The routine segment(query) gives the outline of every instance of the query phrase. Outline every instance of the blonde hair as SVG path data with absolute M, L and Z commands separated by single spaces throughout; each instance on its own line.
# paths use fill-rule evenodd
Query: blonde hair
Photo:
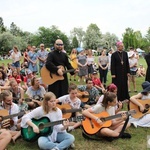
M 12 93 L 8 90 L 3 90 L 0 94 L 0 100 L 5 100 L 6 98 L 7 97 L 12 95 Z
M 49 102 L 53 97 L 56 98 L 55 94 L 51 92 L 47 92 L 44 96 L 44 98 L 42 104 L 43 109 L 45 113 L 46 114 L 50 113 L 49 112 L 48 100 Z M 56 108 L 52 109 L 56 111 L 58 109 Z

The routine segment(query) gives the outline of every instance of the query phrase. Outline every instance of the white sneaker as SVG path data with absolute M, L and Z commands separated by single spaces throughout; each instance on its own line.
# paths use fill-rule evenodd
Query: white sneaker
M 50 150 L 60 150 L 56 147 L 55 147 Z
M 70 146 L 70 148 L 75 148 L 75 144 L 73 142 Z
M 69 133 L 71 131 L 75 129 L 74 128 L 73 126 L 69 126 L 67 130 L 68 130 Z
M 136 129 L 138 125 L 134 122 L 132 124 Z

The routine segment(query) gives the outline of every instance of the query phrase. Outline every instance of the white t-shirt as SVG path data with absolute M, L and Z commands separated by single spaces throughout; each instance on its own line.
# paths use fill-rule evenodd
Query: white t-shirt
M 78 98 L 75 99 L 77 100 L 73 102 L 70 98 L 70 96 L 69 95 L 66 95 L 62 96 L 58 98 L 59 102 L 62 102 L 62 104 L 68 104 L 73 108 L 78 108 L 76 109 L 80 108 L 81 102 L 82 101 Z
M 106 108 L 101 105 L 103 104 L 96 104 L 96 105 L 90 108 L 91 109 L 93 113 L 97 114 L 103 112 L 104 111 L 108 112 L 108 113 L 110 116 L 115 115 L 115 107 L 111 106 L 107 109 L 104 109 Z
M 21 126 L 21 127 L 26 128 L 28 127 L 27 123 L 30 119 L 30 122 L 32 118 L 34 118 L 38 119 L 45 116 L 49 118 L 51 122 L 56 122 L 54 121 L 62 120 L 62 112 L 58 107 L 56 111 L 52 111 L 47 114 L 45 114 L 43 109 L 41 105 L 40 107 L 38 107 L 29 113 L 28 113 L 22 117 Z M 63 126 L 62 124 L 58 124 L 58 125 L 53 126 L 53 130 L 52 134 L 48 135 L 48 138 L 53 142 L 55 142 L 57 137 L 57 133 L 60 132 L 66 132 L 66 130 L 62 130 Z
M 11 58 L 13 61 L 14 64 L 16 61 L 20 61 L 20 59 L 21 53 L 19 52 L 16 53 L 14 52 L 11 53 Z

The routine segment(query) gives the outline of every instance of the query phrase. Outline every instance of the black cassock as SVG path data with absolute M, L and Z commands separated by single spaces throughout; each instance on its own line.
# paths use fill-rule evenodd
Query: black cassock
M 147 64 L 147 68 L 145 81 L 149 81 L 150 83 L 150 51 L 149 53 L 145 55 L 145 59 Z
M 112 83 L 113 83 L 117 86 L 118 90 L 117 93 L 117 97 L 119 101 L 122 101 L 126 99 L 129 99 L 128 86 L 128 78 L 127 74 L 130 73 L 129 62 L 127 52 L 123 51 L 121 52 L 117 51 L 113 53 L 111 57 L 111 75 L 115 75 L 116 77 L 117 78 L 112 78 Z
M 68 59 L 68 58 L 67 54 L 62 52 L 58 50 L 53 50 L 55 51 L 50 52 L 47 59 L 46 64 L 46 68 L 51 72 L 57 74 L 58 67 L 56 66 L 62 66 L 66 69 L 73 69 L 73 68 L 70 63 Z M 57 98 L 62 96 L 68 94 L 68 81 L 67 74 L 62 75 L 64 76 L 64 80 L 59 80 L 52 84 L 48 86 L 48 91 L 49 91 L 53 92 L 56 96 Z M 75 72 L 71 72 L 72 76 L 74 73 Z

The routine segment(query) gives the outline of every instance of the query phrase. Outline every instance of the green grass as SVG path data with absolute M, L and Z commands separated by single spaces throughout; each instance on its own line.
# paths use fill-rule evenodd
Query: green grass
M 75 137 L 75 142 L 76 150 L 146 150 L 147 148 L 147 135 L 150 135 L 150 129 L 148 128 L 139 128 L 141 127 L 135 128 L 131 126 L 127 131 L 128 132 L 132 135 L 132 138 L 130 139 L 122 139 L 114 140 L 113 142 L 101 141 L 88 140 L 83 138 L 82 135 L 81 129 L 77 129 L 71 132 Z M 37 142 L 34 143 L 30 143 L 25 141 L 21 138 L 19 138 L 14 146 L 12 143 L 9 144 L 8 149 L 11 150 L 35 150 L 39 149 L 37 145 Z M 136 78 L 137 88 L 137 90 L 140 92 L 142 90 L 141 85 L 141 83 L 146 79 L 144 78 Z M 141 64 L 142 63 L 146 69 L 146 64 L 144 59 L 140 57 L 139 64 Z M 111 76 L 109 71 L 108 76 L 108 78 L 107 85 L 111 83 Z M 7 63 L 12 61 L 10 60 L 0 61 L 0 65 L 1 64 L 1 62 Z M 130 93 L 130 96 L 134 95 L 136 93 Z M 78 84 L 77 82 L 74 83 Z M 123 108 L 126 109 L 127 111 L 127 108 Z M 133 92 L 132 88 L 131 89 Z

